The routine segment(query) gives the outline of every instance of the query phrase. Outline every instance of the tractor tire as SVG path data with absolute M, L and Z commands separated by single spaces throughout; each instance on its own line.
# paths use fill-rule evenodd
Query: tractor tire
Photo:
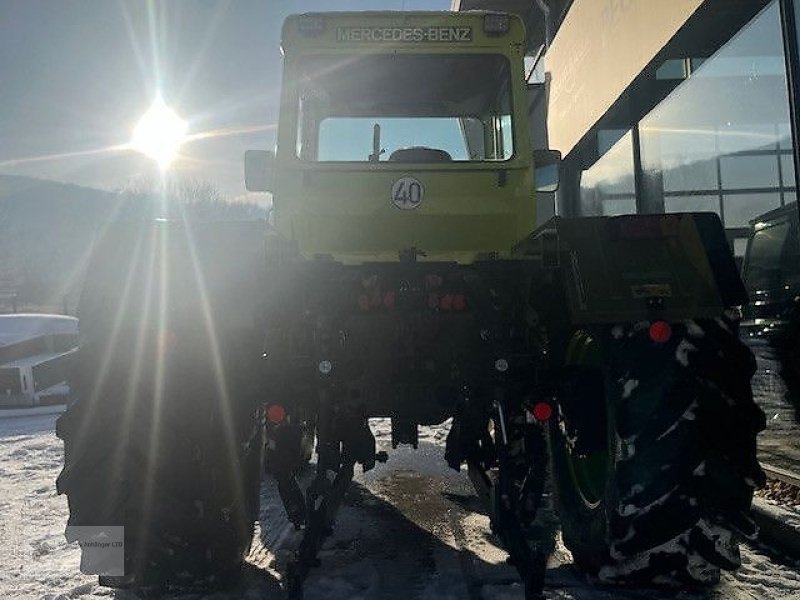
M 57 434 L 64 441 L 65 463 L 57 482 L 58 491 L 67 495 L 70 512 L 66 536 L 69 541 L 81 541 L 81 527 L 124 527 L 124 572 L 109 573 L 88 563 L 85 550 L 80 570 L 100 575 L 100 584 L 114 587 L 204 589 L 225 585 L 237 576 L 252 540 L 254 523 L 258 516 L 263 444 L 263 410 L 259 398 L 260 339 L 253 319 L 261 232 L 246 224 L 215 224 L 207 228 L 167 223 L 156 226 L 134 225 L 116 226 L 96 245 L 79 305 L 80 343 L 71 383 L 77 398 L 57 422 Z
M 601 357 L 597 364 L 580 366 L 565 386 L 561 413 L 549 424 L 548 437 L 564 543 L 571 551 L 578 567 L 605 582 L 636 585 L 712 585 L 719 581 L 720 569 L 734 570 L 740 566 L 739 540 L 754 538 L 758 531 L 749 514 L 754 489 L 766 482 L 756 457 L 756 434 L 765 428 L 765 414 L 754 404 L 750 383 L 756 364 L 751 352 L 738 340 L 735 324 L 723 318 L 674 324 L 670 339 L 659 344 L 650 339 L 648 322 L 583 336 L 597 347 L 583 354 Z M 580 411 L 592 411 L 601 402 L 600 418 L 580 420 Z

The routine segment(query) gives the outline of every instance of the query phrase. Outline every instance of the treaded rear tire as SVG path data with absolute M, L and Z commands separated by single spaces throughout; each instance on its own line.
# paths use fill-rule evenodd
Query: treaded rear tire
M 749 516 L 753 490 L 766 482 L 756 458 L 756 434 L 766 426 L 763 412 L 753 403 L 750 381 L 756 366 L 751 352 L 739 341 L 734 324 L 723 319 L 675 324 L 671 340 L 657 345 L 647 338 L 648 322 L 603 332 L 600 397 L 585 398 L 586 403 L 607 400 L 608 468 L 605 489 L 595 505 L 587 501 L 570 473 L 569 446 L 560 419 L 552 419 L 548 434 L 564 541 L 579 567 L 607 582 L 640 585 L 704 585 L 718 582 L 720 569 L 733 570 L 740 566 L 738 540 L 754 537 L 758 531 Z
M 98 245 L 79 305 L 80 345 L 72 382 L 78 400 L 58 419 L 57 434 L 64 442 L 65 464 L 57 483 L 58 491 L 67 495 L 70 511 L 68 526 L 123 526 L 125 539 L 125 575 L 100 577 L 100 584 L 115 587 L 177 587 L 184 589 L 219 587 L 237 576 L 252 539 L 254 523 L 258 515 L 261 461 L 263 450 L 263 418 L 258 399 L 259 342 L 254 324 L 228 317 L 222 310 L 242 310 L 247 315 L 247 303 L 231 297 L 233 291 L 246 297 L 254 293 L 250 285 L 236 286 L 244 273 L 233 269 L 224 274 L 202 261 L 219 260 L 220 244 L 230 245 L 242 268 L 255 266 L 246 250 L 258 251 L 256 240 L 245 241 L 244 234 L 259 236 L 248 224 L 243 232 L 228 224 L 214 224 L 224 230 L 205 239 L 203 231 L 189 232 L 173 223 L 160 229 L 139 226 L 120 227 Z M 185 238 L 191 236 L 199 248 L 191 250 Z M 82 571 L 94 572 L 83 556 Z M 200 263 L 199 271 L 187 262 Z M 158 279 L 166 271 L 170 279 Z

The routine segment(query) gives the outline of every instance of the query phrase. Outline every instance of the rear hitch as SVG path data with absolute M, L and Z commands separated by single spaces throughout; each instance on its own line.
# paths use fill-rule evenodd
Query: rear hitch
M 337 405 L 322 403 L 324 407 L 320 412 L 318 422 L 317 473 L 305 496 L 305 506 L 306 524 L 302 540 L 293 560 L 286 568 L 286 586 L 289 599 L 300 600 L 303 596 L 303 584 L 310 570 L 320 565 L 318 553 L 325 539 L 331 532 L 337 514 L 354 475 L 355 464 L 360 463 L 365 472 L 374 467 L 376 461 L 385 462 L 387 458 L 386 452 L 376 452 L 375 439 L 371 432 L 365 415 L 353 410 L 340 409 Z

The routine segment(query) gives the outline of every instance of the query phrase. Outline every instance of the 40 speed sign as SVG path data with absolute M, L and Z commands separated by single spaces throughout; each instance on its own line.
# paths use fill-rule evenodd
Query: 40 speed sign
M 394 182 L 391 189 L 391 195 L 392 203 L 398 208 L 404 210 L 409 210 L 417 208 L 421 203 L 424 197 L 424 187 L 420 181 L 412 177 L 403 177 Z

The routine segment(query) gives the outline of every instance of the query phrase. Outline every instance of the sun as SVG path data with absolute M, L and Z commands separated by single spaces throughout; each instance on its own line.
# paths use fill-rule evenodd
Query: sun
M 130 144 L 131 148 L 156 161 L 162 170 L 166 170 L 178 155 L 178 151 L 187 138 L 188 124 L 185 120 L 181 119 L 178 114 L 164 103 L 163 99 L 159 96 L 142 116 L 133 130 Z

